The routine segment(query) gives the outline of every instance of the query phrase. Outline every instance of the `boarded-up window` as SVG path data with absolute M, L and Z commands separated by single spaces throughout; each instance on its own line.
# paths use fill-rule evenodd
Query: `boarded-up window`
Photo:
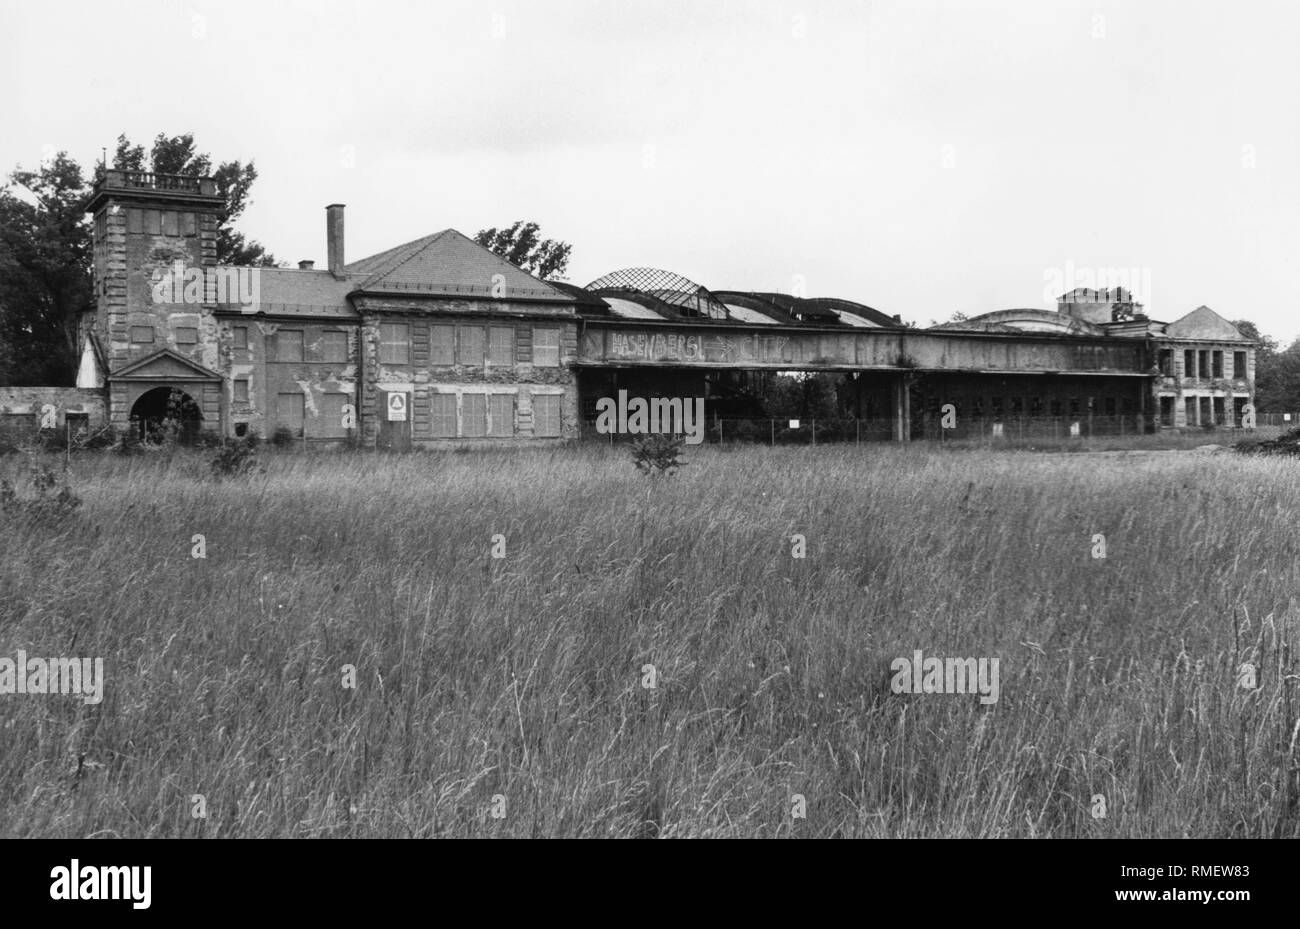
M 312 436 L 324 438 L 334 438 L 346 436 L 347 431 L 343 425 L 344 406 L 349 395 L 342 393 L 326 393 L 319 397 L 317 403 L 317 415 L 309 420 Z
M 492 327 L 489 331 L 489 344 L 488 361 L 489 365 L 509 366 L 514 364 L 515 356 L 515 330 L 510 327 Z
M 455 329 L 454 325 L 436 324 L 430 326 L 430 364 L 435 365 L 444 365 L 449 366 L 455 364 Z
M 300 393 L 284 393 L 277 396 L 276 427 L 288 428 L 294 436 L 303 436 L 305 397 Z
M 277 348 L 276 360 L 280 362 L 302 362 L 304 357 L 303 353 L 304 339 L 302 330 L 282 330 L 278 331 L 276 340 Z
M 150 343 L 154 342 L 154 328 L 147 326 L 131 326 L 129 329 L 129 338 L 132 343 Z
M 0 413 L 0 437 L 12 440 L 28 438 L 36 434 L 40 415 L 32 413 Z
M 510 394 L 494 394 L 489 397 L 490 435 L 496 437 L 508 437 L 513 435 L 514 413 L 514 396 Z
M 410 363 L 410 344 L 409 325 L 402 323 L 381 323 L 380 328 L 380 364 L 390 364 L 405 365 Z
M 535 328 L 533 332 L 533 364 L 540 366 L 559 366 L 559 329 Z
M 455 394 L 445 393 L 431 395 L 431 421 L 433 436 L 443 438 L 455 437 L 457 433 L 457 398 Z
M 462 406 L 461 411 L 462 427 L 461 434 L 466 437 L 481 437 L 487 435 L 487 395 L 480 393 L 467 393 L 462 395 Z
M 175 331 L 176 344 L 196 344 L 198 341 L 198 329 L 193 327 L 177 327 Z
M 244 326 L 235 326 L 232 331 L 233 341 L 233 347 L 236 349 L 246 349 L 248 346 L 248 327 Z
M 175 236 L 179 235 L 179 215 L 176 211 L 163 211 L 161 215 L 161 225 L 162 235 L 171 236 Z
M 464 326 L 459 328 L 458 364 L 465 365 L 479 366 L 483 365 L 485 360 L 484 341 L 484 328 L 475 326 Z
M 233 381 L 233 398 L 235 403 L 247 404 L 250 399 L 250 381 L 246 378 L 240 378 Z
M 347 334 L 340 331 L 326 330 L 321 333 L 319 344 L 320 360 L 324 362 L 345 362 L 347 358 Z
M 534 425 L 534 434 L 539 437 L 560 437 L 560 405 L 561 397 L 557 395 L 539 395 L 532 397 L 532 401 Z
M 89 430 L 89 413 L 67 412 L 65 416 L 67 427 L 72 436 L 84 436 L 88 434 Z

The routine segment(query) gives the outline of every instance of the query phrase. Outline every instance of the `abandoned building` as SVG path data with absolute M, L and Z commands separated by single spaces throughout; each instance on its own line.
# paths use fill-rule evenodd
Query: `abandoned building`
M 1253 395 L 1254 344 L 1207 306 L 1167 323 L 1147 319 L 1127 290 L 1076 290 L 1061 297 L 1055 310 L 1011 309 L 921 330 L 852 300 L 708 289 L 668 272 L 635 268 L 608 274 L 583 288 L 538 280 L 450 228 L 354 262 L 345 262 L 344 206 L 326 206 L 327 267 L 301 261 L 297 269 L 217 267 L 215 242 L 222 201 L 210 179 L 109 169 L 91 195 L 95 307 L 80 324 L 82 354 L 76 388 L 0 388 L 0 417 L 34 427 L 142 429 L 165 418 L 221 436 L 289 434 L 308 440 L 354 440 L 394 450 L 435 443 L 518 443 L 575 439 L 594 415 L 595 400 L 621 389 L 643 396 L 704 396 L 715 410 L 756 372 L 825 371 L 844 375 L 854 401 L 848 415 L 883 422 L 895 441 L 923 435 L 949 403 L 965 429 L 1001 429 L 1003 423 L 1054 418 L 1141 431 L 1238 424 Z

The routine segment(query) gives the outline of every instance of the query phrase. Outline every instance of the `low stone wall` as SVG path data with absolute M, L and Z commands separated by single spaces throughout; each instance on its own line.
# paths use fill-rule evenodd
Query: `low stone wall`
M 107 419 L 104 391 L 93 389 L 49 387 L 0 387 L 0 429 L 7 425 L 23 425 L 32 428 L 63 428 L 68 414 L 77 414 L 86 427 L 93 430 L 105 426 Z M 47 419 L 52 412 L 54 417 L 52 424 Z

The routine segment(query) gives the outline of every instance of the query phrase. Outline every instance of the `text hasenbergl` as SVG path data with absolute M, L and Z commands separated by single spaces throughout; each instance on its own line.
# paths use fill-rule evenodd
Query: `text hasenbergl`
M 115 900 L 130 899 L 134 909 L 148 909 L 151 903 L 151 866 L 79 866 L 79 860 L 74 858 L 68 867 L 58 866 L 51 870 L 50 877 L 54 879 L 50 889 L 50 897 L 55 900 Z
M 694 445 L 702 443 L 704 434 L 704 398 L 647 398 L 635 397 L 629 400 L 627 390 L 619 390 L 617 400 L 610 397 L 599 398 L 596 403 L 596 431 L 601 434 L 617 433 L 642 434 L 685 433 L 687 444 Z
M 895 672 L 890 685 L 894 693 L 928 694 L 935 693 L 980 693 L 980 704 L 995 704 L 999 697 L 999 658 L 923 658 L 921 650 L 915 650 L 911 660 L 901 657 L 893 660 L 889 669 Z
M 18 650 L 16 660 L 0 656 L 0 695 L 15 694 L 83 694 L 85 704 L 99 704 L 103 697 L 103 658 L 75 658 L 27 658 L 25 650 Z

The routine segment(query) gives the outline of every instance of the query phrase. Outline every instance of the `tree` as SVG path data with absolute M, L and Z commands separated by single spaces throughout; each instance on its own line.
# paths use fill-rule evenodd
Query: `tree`
M 193 135 L 189 133 L 169 137 L 161 132 L 153 141 L 147 163 L 143 146 L 133 144 L 123 135 L 118 136 L 113 163 L 114 169 L 189 176 L 212 176 L 225 204 L 218 217 L 217 262 L 224 265 L 274 267 L 280 264 L 259 242 L 248 240 L 232 228 L 249 203 L 249 192 L 258 175 L 253 161 L 245 165 L 238 161 L 225 162 L 213 169 L 211 156 L 197 151 Z M 96 167 L 96 181 L 102 174 L 102 167 Z
M 15 170 L 0 190 L 0 347 L 0 384 L 71 384 L 75 377 L 77 353 L 77 323 L 81 313 L 92 308 L 91 239 L 83 208 L 87 191 L 79 165 L 62 152 L 35 171 Z M 35 203 L 14 194 L 21 187 Z
M 1256 405 L 1262 411 L 1277 412 L 1290 411 L 1300 407 L 1300 340 L 1281 352 L 1276 340 L 1262 333 L 1256 324 L 1248 320 L 1235 320 L 1231 323 L 1247 338 L 1256 342 L 1255 359 L 1255 375 Z
M 83 208 L 92 190 L 77 162 L 62 151 L 35 170 L 16 168 L 0 186 L 0 385 L 69 385 L 74 382 L 80 346 L 76 343 L 80 315 L 94 309 L 91 276 L 91 225 Z M 158 135 L 146 159 L 144 148 L 119 135 L 113 161 L 114 168 L 191 175 L 211 174 L 226 202 L 219 219 L 217 254 L 219 263 L 275 265 L 275 260 L 258 242 L 246 240 L 231 227 L 247 206 L 249 190 L 257 175 L 253 163 L 227 162 L 213 170 L 210 156 L 196 151 L 192 135 Z M 94 180 L 102 177 L 103 165 L 96 165 Z
M 551 239 L 540 240 L 538 223 L 519 220 L 509 227 L 483 229 L 476 234 L 474 241 L 541 280 L 563 280 L 572 247 L 567 243 Z

